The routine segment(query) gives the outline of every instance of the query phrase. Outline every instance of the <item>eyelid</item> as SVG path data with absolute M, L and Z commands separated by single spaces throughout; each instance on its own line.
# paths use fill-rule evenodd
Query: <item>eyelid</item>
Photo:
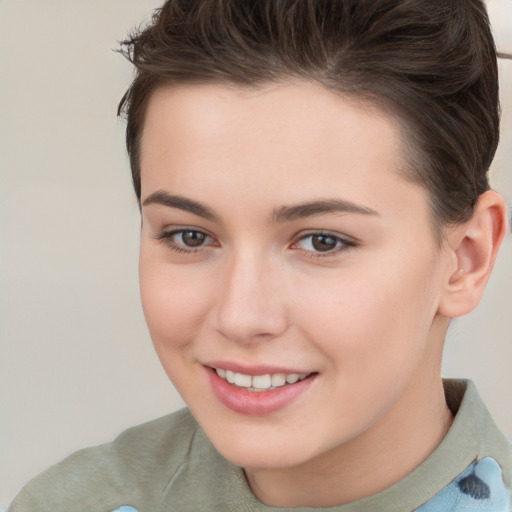
M 304 254 L 311 258 L 320 257 L 332 257 L 343 251 L 347 250 L 358 245 L 357 241 L 350 237 L 332 232 L 327 230 L 314 230 L 296 235 L 293 240 L 295 240 L 291 246 L 291 249 L 303 251 Z M 341 243 L 340 245 L 328 251 L 317 251 L 299 248 L 297 246 L 299 242 L 313 236 L 323 236 L 330 237 Z
M 162 243 L 171 249 L 179 253 L 193 254 L 206 249 L 213 244 L 205 243 L 196 247 L 180 244 L 173 240 L 173 237 L 181 233 L 190 232 L 196 232 L 205 235 L 205 239 L 210 239 L 215 241 L 215 237 L 203 229 L 189 226 L 182 226 L 171 229 L 163 229 L 153 237 L 159 242 Z
M 340 252 L 345 251 L 359 244 L 354 238 L 327 230 L 311 230 L 304 232 L 300 232 L 293 237 L 293 243 L 289 246 L 291 249 L 301 251 L 305 256 L 310 258 L 325 257 L 334 257 Z M 178 253 L 183 254 L 194 254 L 206 250 L 211 249 L 212 246 L 219 247 L 220 245 L 214 236 L 204 229 L 191 226 L 178 226 L 171 229 L 167 228 L 163 229 L 153 237 L 159 242 Z M 302 241 L 313 236 L 321 236 L 330 237 L 336 240 L 337 245 L 332 249 L 325 251 L 320 251 L 301 248 L 297 245 Z M 186 232 L 196 232 L 205 235 L 205 243 L 196 247 L 177 242 L 173 239 L 174 236 Z

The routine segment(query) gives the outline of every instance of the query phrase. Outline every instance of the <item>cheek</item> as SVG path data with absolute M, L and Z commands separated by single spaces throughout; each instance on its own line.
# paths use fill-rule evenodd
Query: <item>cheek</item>
M 406 260 L 399 262 L 383 257 L 376 259 L 377 265 L 361 265 L 359 271 L 352 269 L 332 275 L 316 282 L 303 283 L 302 290 L 298 295 L 305 298 L 297 304 L 297 320 L 308 338 L 314 340 L 318 348 L 332 359 L 341 368 L 352 368 L 360 372 L 368 371 L 385 372 L 384 361 L 395 369 L 405 365 L 407 360 L 419 358 L 426 342 L 436 309 L 436 280 L 432 269 L 436 267 L 431 258 L 416 258 L 414 265 L 408 265 Z
M 147 254 L 141 249 L 139 272 L 142 305 L 149 330 L 154 344 L 160 356 L 164 351 L 183 348 L 193 341 L 201 324 L 201 320 L 209 309 L 208 281 L 201 278 L 197 271 L 193 273 L 187 270 L 186 266 L 179 266 L 171 265 L 161 262 Z
M 435 311 L 435 288 L 427 270 L 420 278 L 418 268 L 408 270 L 403 265 L 395 267 L 396 271 L 383 272 L 368 266 L 361 272 L 343 272 L 323 282 L 321 287 L 317 287 L 311 282 L 300 291 L 302 296 L 309 289 L 306 299 L 297 303 L 296 318 L 303 334 L 323 356 L 323 373 L 327 386 L 342 404 L 341 408 L 332 407 L 333 425 L 348 412 L 347 427 L 355 432 L 377 420 L 404 392 L 417 375 L 421 375 L 433 359 L 427 349 L 432 321 Z M 429 265 L 426 261 L 420 270 L 425 270 Z

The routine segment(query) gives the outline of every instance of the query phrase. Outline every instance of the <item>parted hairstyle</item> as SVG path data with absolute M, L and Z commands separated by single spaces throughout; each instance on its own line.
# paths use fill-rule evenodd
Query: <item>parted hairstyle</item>
M 148 100 L 155 89 L 164 84 L 197 84 L 220 83 L 253 88 L 278 81 L 305 80 L 318 83 L 336 93 L 353 96 L 372 103 L 394 116 L 400 122 L 408 166 L 406 177 L 428 189 L 435 227 L 464 222 L 470 218 L 479 195 L 488 190 L 488 170 L 497 147 L 499 135 L 499 101 L 496 51 L 484 3 L 480 0 L 169 0 L 154 13 L 151 24 L 138 30 L 121 43 L 120 50 L 136 67 L 136 76 L 120 102 L 118 113 L 127 118 L 126 139 L 136 195 L 140 202 L 141 187 L 140 146 Z

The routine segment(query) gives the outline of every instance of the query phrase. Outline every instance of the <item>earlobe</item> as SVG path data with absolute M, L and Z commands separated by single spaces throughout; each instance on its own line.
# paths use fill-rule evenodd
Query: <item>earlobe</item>
M 439 306 L 439 314 L 451 318 L 459 317 L 473 310 L 479 303 L 491 273 L 498 251 L 507 231 L 507 213 L 505 201 L 499 194 L 493 191 L 488 191 L 480 196 L 473 215 L 469 221 L 461 226 L 457 226 L 449 236 L 455 262 L 455 269 L 450 270 Z

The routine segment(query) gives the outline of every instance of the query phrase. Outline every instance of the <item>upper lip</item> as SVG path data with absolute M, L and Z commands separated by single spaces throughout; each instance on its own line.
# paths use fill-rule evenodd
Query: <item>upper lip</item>
M 308 374 L 313 372 L 307 370 L 275 365 L 246 365 L 229 361 L 210 361 L 202 363 L 204 366 L 216 369 L 219 368 L 232 371 L 236 373 L 253 376 L 271 374 Z

